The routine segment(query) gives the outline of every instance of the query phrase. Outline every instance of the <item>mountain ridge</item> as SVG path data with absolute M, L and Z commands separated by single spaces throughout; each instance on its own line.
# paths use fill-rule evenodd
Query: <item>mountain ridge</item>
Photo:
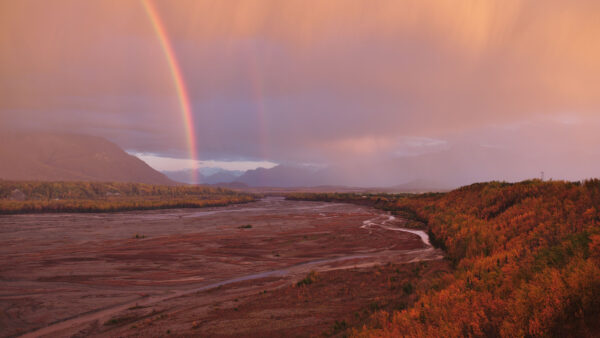
M 5 132 L 0 135 L 0 179 L 9 180 L 64 181 L 105 181 L 128 182 L 172 185 L 176 183 L 151 167 L 140 159 L 127 153 L 117 145 L 101 137 L 78 134 L 42 132 Z

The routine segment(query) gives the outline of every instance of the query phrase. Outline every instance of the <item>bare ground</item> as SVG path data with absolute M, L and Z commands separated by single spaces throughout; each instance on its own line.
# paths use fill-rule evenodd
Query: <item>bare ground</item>
M 361 315 L 343 319 L 371 304 L 410 295 L 394 291 L 396 287 L 377 288 L 378 279 L 370 280 L 382 264 L 430 261 L 426 275 L 447 269 L 439 251 L 428 247 L 418 235 L 389 229 L 402 225 L 402 221 L 392 219 L 373 209 L 353 205 L 268 199 L 245 205 L 206 209 L 167 210 L 102 214 L 25 215 L 0 217 L 0 330 L 2 336 L 73 336 L 224 335 L 305 335 L 342 332 L 341 327 L 365 320 Z M 402 272 L 395 281 L 417 283 L 419 275 L 409 275 L 416 263 L 393 267 Z M 316 283 L 300 287 L 294 285 L 312 270 L 321 272 Z

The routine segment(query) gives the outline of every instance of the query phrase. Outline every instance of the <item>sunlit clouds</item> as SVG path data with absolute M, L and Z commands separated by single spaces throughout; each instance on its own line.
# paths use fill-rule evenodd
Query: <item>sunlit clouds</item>
M 207 161 L 246 161 L 293 164 L 312 163 L 342 170 L 347 184 L 395 184 L 421 178 L 460 183 L 491 179 L 520 179 L 537 176 L 543 169 L 549 177 L 575 179 L 596 176 L 600 169 L 597 153 L 600 100 L 600 23 L 597 18 L 600 8 L 598 1 L 351 1 L 257 0 L 237 1 L 153 0 L 188 90 L 197 159 Z M 2 127 L 74 131 L 104 136 L 132 152 L 149 153 L 168 158 L 190 159 L 178 94 L 158 39 L 141 1 L 64 1 L 17 1 L 0 3 L 0 120 Z

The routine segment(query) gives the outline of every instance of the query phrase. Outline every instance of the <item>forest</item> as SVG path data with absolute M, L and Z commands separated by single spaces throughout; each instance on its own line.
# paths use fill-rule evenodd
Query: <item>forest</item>
M 476 337 L 599 336 L 600 329 L 600 179 L 577 182 L 531 180 L 518 183 L 491 182 L 474 184 L 443 194 L 409 195 L 304 194 L 289 196 L 295 199 L 342 201 L 373 205 L 410 219 L 409 225 L 426 227 L 434 244 L 444 249 L 454 268 L 452 272 L 439 276 L 434 287 L 418 291 L 418 298 L 404 310 L 391 312 L 379 311 L 364 326 L 352 329 L 353 335 L 359 337 L 382 336 L 447 337 L 469 336 Z
M 181 185 L 177 186 L 155 185 L 136 183 L 92 182 L 51 182 L 29 181 L 6 181 L 0 180 L 0 214 L 34 213 L 45 212 L 107 212 L 172 208 L 192 208 L 218 206 L 223 206 L 235 203 L 244 203 L 256 201 L 257 195 L 215 187 Z

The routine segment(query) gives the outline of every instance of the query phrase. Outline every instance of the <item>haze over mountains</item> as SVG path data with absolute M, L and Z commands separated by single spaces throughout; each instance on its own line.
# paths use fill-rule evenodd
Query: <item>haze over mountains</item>
M 374 189 L 378 191 L 407 192 L 444 191 L 455 187 L 435 180 L 419 179 L 413 180 L 391 186 L 377 186 L 369 187 L 353 186 L 351 182 L 336 174 L 335 169 L 329 168 L 316 168 L 308 166 L 279 165 L 272 168 L 260 168 L 244 171 L 231 171 L 213 168 L 207 176 L 206 170 L 198 169 L 196 178 L 200 184 L 208 184 L 219 185 L 232 188 L 261 187 L 286 188 L 315 188 L 320 191 L 344 190 L 348 188 L 363 190 L 367 188 Z M 191 183 L 193 179 L 191 170 L 184 170 L 180 171 L 163 171 L 169 178 L 175 181 L 186 183 Z
M 103 138 L 93 136 L 57 133 L 45 133 L 35 132 L 23 133 L 5 132 L 0 134 L 0 179 L 9 180 L 73 181 L 109 181 L 147 183 L 154 184 L 174 184 L 174 182 L 136 157 L 128 154 L 115 144 Z
M 159 172 L 135 156 L 128 154 L 117 145 L 101 137 L 73 134 L 42 132 L 5 132 L 0 135 L 0 179 L 9 180 L 72 181 L 108 181 L 162 184 L 192 183 L 192 171 L 188 170 Z M 241 188 L 248 187 L 275 187 L 280 188 L 330 186 L 352 186 L 351 181 L 336 173 L 335 168 L 318 168 L 309 166 L 279 165 L 272 168 L 259 168 L 245 171 L 216 168 L 200 168 L 196 175 L 199 184 L 222 185 Z M 415 180 L 406 184 L 394 186 L 390 189 L 405 191 L 434 190 L 446 190 L 447 186 L 425 180 Z
M 244 171 L 236 171 L 212 168 L 213 170 L 207 172 L 204 168 L 197 170 L 196 178 L 198 179 L 198 183 L 207 184 L 215 184 L 230 183 L 234 182 L 253 187 L 267 186 L 272 187 L 304 187 L 321 185 L 331 183 L 326 177 L 327 173 L 324 171 L 320 171 L 304 166 L 278 165 L 272 168 L 260 168 Z M 187 183 L 192 183 L 192 169 L 177 171 L 163 171 L 169 178 L 175 181 Z
M 239 178 L 244 172 L 235 170 L 227 170 L 219 168 L 206 168 L 210 170 L 203 170 L 203 168 L 196 170 L 195 176 L 192 169 L 188 169 L 172 171 L 166 170 L 161 172 L 173 181 L 191 184 L 195 183 L 204 184 L 208 184 L 227 183 L 232 182 Z
M 425 153 L 380 160 L 371 158 L 359 163 L 342 167 L 337 165 L 325 166 L 281 164 L 271 168 L 259 168 L 246 171 L 207 167 L 200 168 L 196 176 L 199 184 L 232 185 L 238 187 L 276 187 L 280 188 L 325 186 L 378 188 L 382 190 L 391 189 L 395 191 L 436 191 L 447 190 L 473 182 L 493 180 L 503 176 L 510 181 L 539 177 L 541 169 L 555 167 L 544 152 L 533 152 L 525 158 L 519 158 L 514 151 L 498 147 L 463 144 L 457 144 Z M 128 154 L 116 144 L 100 137 L 48 132 L 5 132 L 0 135 L 0 179 L 11 180 L 45 180 L 49 181 L 64 180 L 137 182 L 159 184 L 193 183 L 191 170 L 169 171 L 159 172 L 135 156 Z M 592 177 L 596 158 L 585 153 L 570 156 L 576 158 L 578 177 Z M 568 173 L 548 172 L 546 178 L 551 178 L 558 174 L 564 177 Z M 519 159 L 516 165 L 506 168 L 506 163 L 510 163 L 515 159 Z M 555 146 L 555 153 L 567 151 Z

